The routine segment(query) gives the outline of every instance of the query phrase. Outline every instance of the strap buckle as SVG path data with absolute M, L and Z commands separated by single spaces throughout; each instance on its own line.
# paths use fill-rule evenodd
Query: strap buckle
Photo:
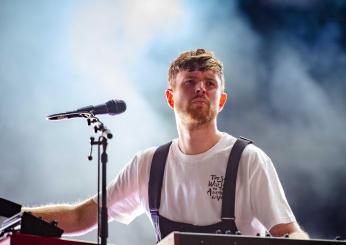
M 221 220 L 229 221 L 230 220 L 235 220 L 235 217 L 222 217 Z
M 249 142 L 250 144 L 254 142 L 253 141 L 245 137 L 241 136 L 239 136 L 239 138 Z
M 150 213 L 153 215 L 158 215 L 159 214 L 159 210 L 157 209 L 150 209 Z

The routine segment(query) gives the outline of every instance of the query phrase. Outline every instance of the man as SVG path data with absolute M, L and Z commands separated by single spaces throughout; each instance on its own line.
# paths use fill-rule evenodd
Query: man
M 227 95 L 224 91 L 225 84 L 222 64 L 213 54 L 202 49 L 182 53 L 170 66 L 168 78 L 169 84 L 166 94 L 168 105 L 174 110 L 178 134 L 178 138 L 163 147 L 151 148 L 137 154 L 111 183 L 107 189 L 108 217 L 127 224 L 144 211 L 151 218 L 156 230 L 158 239 L 163 239 L 170 231 L 177 230 L 200 232 L 232 232 L 239 230 L 241 234 L 254 235 L 267 231 L 274 236 L 282 236 L 287 234 L 295 238 L 308 238 L 307 234 L 300 229 L 288 204 L 275 170 L 269 157 L 257 147 L 245 140 L 239 140 L 228 134 L 219 131 L 217 127 L 217 116 L 226 103 Z M 80 203 L 69 205 L 57 205 L 35 208 L 23 208 L 49 221 L 57 220 L 66 233 L 73 234 L 85 232 L 95 227 L 97 220 L 97 198 L 93 197 Z M 245 142 L 239 162 L 235 161 L 238 171 L 226 171 L 233 163 L 228 162 L 231 150 L 239 141 Z M 235 194 L 233 202 L 230 192 L 232 184 Z M 228 172 L 234 177 L 228 182 Z

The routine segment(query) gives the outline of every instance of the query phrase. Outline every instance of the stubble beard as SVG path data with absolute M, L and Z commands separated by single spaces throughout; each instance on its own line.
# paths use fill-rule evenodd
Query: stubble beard
M 192 103 L 193 102 L 189 102 L 186 111 L 179 113 L 184 115 L 182 115 L 183 119 L 187 124 L 193 128 L 199 128 L 209 124 L 210 122 L 216 118 L 217 112 L 211 105 L 209 102 L 204 104 L 204 106 L 197 106 Z

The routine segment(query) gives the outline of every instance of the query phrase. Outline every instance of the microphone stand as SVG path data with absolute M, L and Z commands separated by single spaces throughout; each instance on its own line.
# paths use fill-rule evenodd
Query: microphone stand
M 90 154 L 88 158 L 91 162 L 92 158 L 92 149 L 94 145 L 98 145 L 98 235 L 97 244 L 99 244 L 99 238 L 101 238 L 101 245 L 107 245 L 108 229 L 108 223 L 107 200 L 107 194 L 106 187 L 107 183 L 106 179 L 107 175 L 107 168 L 108 156 L 106 151 L 108 144 L 108 139 L 111 139 L 113 137 L 112 133 L 108 130 L 100 120 L 91 113 L 85 114 L 83 116 L 87 117 L 87 121 L 89 126 L 93 125 L 95 133 L 101 132 L 101 136 L 99 136 L 98 141 L 95 141 L 94 137 L 90 137 L 90 141 L 91 149 Z M 101 188 L 102 186 L 101 195 L 102 198 L 100 206 L 100 196 L 99 198 L 100 193 L 99 188 L 100 190 L 100 168 L 101 170 Z M 102 152 L 100 158 L 100 148 L 102 145 Z M 101 163 L 101 168 L 99 167 Z
M 91 106 L 84 107 L 74 111 L 64 113 L 54 114 L 47 116 L 47 120 L 57 120 L 73 118 L 80 117 L 86 118 L 89 126 L 93 126 L 95 134 L 99 132 L 102 134 L 99 136 L 98 141 L 95 141 L 94 137 L 90 137 L 90 141 L 91 149 L 88 158 L 91 162 L 92 158 L 92 150 L 94 145 L 98 145 L 98 182 L 97 186 L 98 212 L 98 231 L 97 244 L 99 244 L 99 239 L 101 236 L 101 245 L 107 245 L 108 229 L 107 197 L 106 188 L 107 183 L 106 179 L 107 175 L 106 172 L 107 168 L 108 156 L 106 151 L 108 144 L 108 140 L 114 136 L 112 134 L 105 126 L 94 114 L 105 114 L 107 113 L 113 115 L 126 111 L 126 105 L 124 101 L 118 100 L 110 100 L 105 105 Z M 101 168 L 102 201 L 100 206 L 100 170 Z M 101 150 L 102 146 L 102 153 L 100 157 Z

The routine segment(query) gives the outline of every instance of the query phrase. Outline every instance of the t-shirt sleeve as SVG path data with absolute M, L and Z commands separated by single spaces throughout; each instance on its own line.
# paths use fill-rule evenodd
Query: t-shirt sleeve
M 251 206 L 255 217 L 265 226 L 267 230 L 270 230 L 274 225 L 282 223 L 289 223 L 295 221 L 294 215 L 288 203 L 283 189 L 276 171 L 270 158 L 261 150 L 254 146 L 249 146 L 257 148 L 255 152 L 250 158 L 251 169 L 249 175 L 251 202 Z
M 137 154 L 120 172 L 112 181 L 107 187 L 107 197 L 108 215 L 110 219 L 126 224 L 130 223 L 133 219 L 143 213 L 144 209 L 141 204 L 140 193 L 139 174 L 142 167 L 140 163 L 140 156 Z M 93 200 L 97 203 L 97 195 L 93 196 Z

